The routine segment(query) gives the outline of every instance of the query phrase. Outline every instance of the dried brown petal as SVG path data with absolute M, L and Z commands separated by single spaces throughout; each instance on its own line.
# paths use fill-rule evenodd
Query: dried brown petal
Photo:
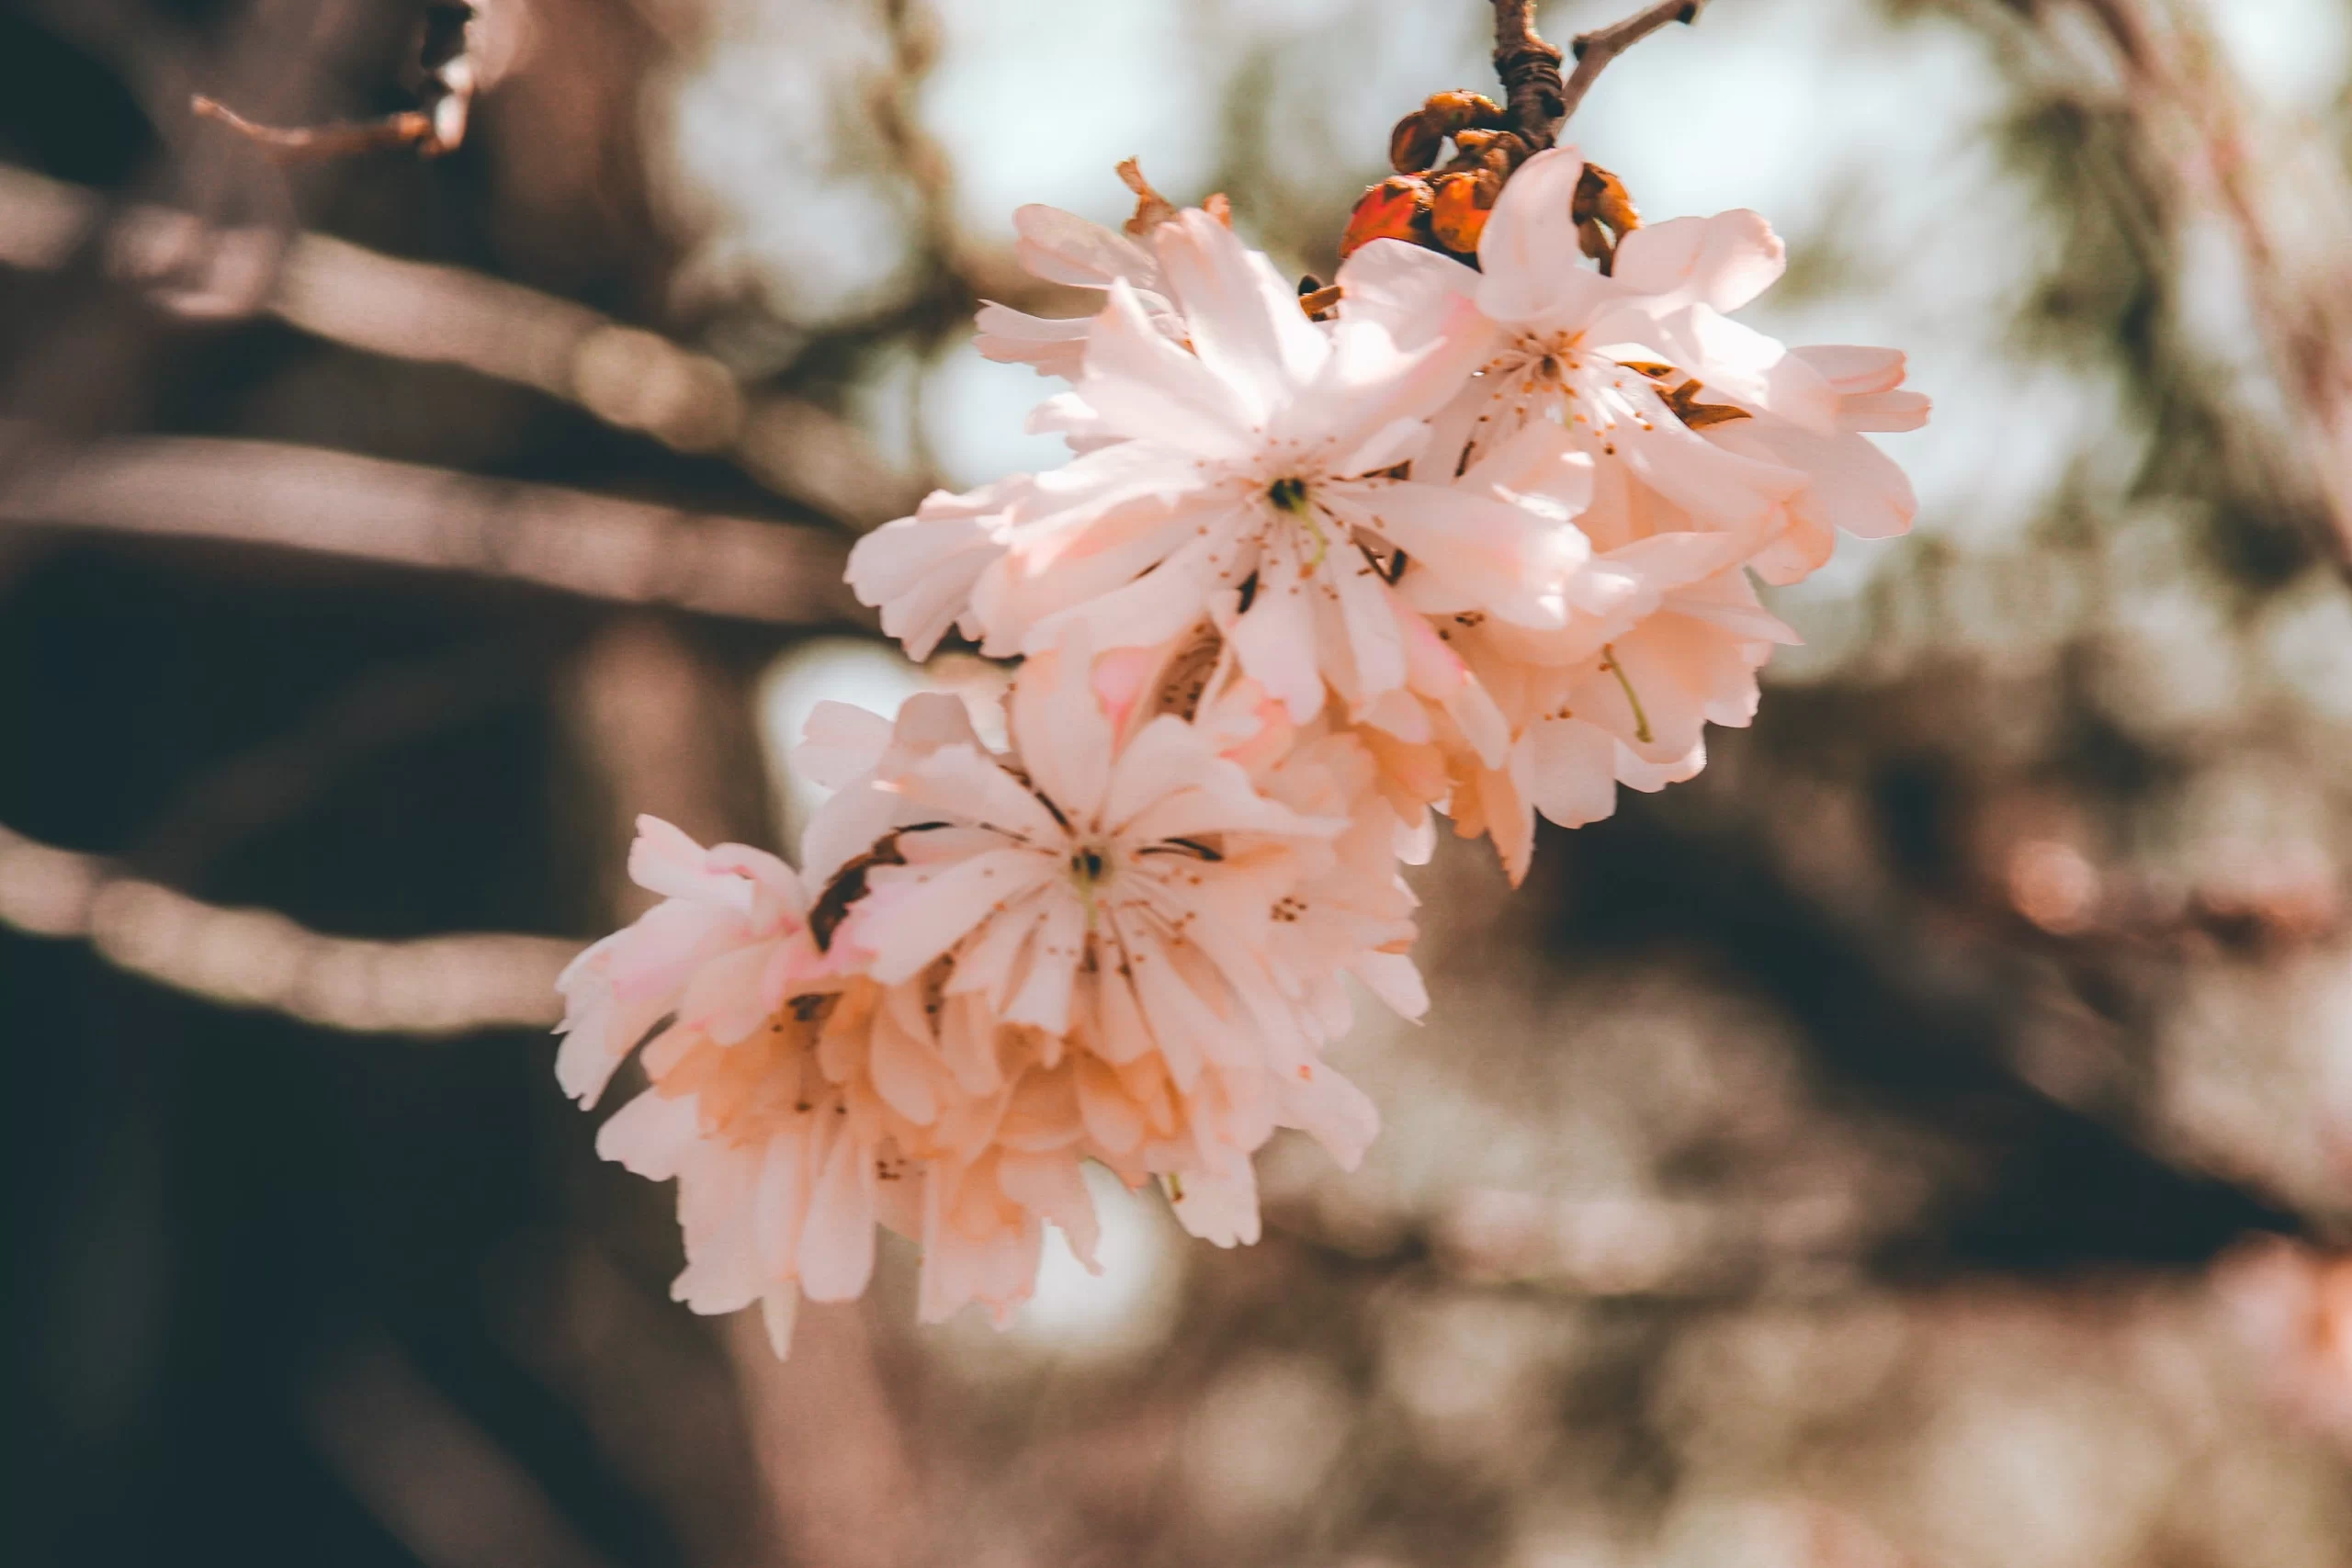
M 1609 272 L 1614 247 L 1607 232 L 1597 219 L 1586 218 L 1577 222 L 1579 248 L 1586 256 L 1600 263 L 1604 275 Z
M 1157 192 L 1141 174 L 1138 159 L 1130 156 L 1114 166 L 1120 181 L 1138 197 L 1135 213 L 1124 225 L 1125 231 L 1133 238 L 1148 238 L 1159 225 L 1175 219 L 1178 209 Z
M 1690 429 L 1696 430 L 1751 417 L 1747 411 L 1734 406 L 1699 403 L 1695 399 L 1702 389 L 1700 380 L 1693 378 L 1685 380 L 1665 395 L 1666 404 Z
M 1392 130 L 1390 152 L 1392 168 L 1402 174 L 1418 173 L 1434 164 L 1444 137 L 1435 126 L 1425 110 L 1417 110 L 1399 120 Z
M 1639 228 L 1642 220 L 1622 182 L 1614 175 L 1597 165 L 1587 164 L 1580 176 L 1572 205 L 1572 215 L 1579 221 L 1595 217 L 1620 236 Z

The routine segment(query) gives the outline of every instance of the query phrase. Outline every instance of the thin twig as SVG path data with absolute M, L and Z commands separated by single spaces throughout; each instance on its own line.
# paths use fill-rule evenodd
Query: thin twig
M 401 942 L 323 936 L 272 910 L 220 907 L 128 873 L 109 859 L 44 845 L 0 826 L 0 926 L 38 937 L 86 940 L 107 963 L 164 986 L 223 1005 L 270 1011 L 326 1027 L 365 1032 L 444 1037 L 503 1027 L 548 1025 L 560 1012 L 552 980 L 580 944 L 545 937 L 501 933 L 464 933 Z
M 1694 23 L 1709 0 L 1662 0 L 1617 23 L 1578 35 L 1570 48 L 1577 65 L 1560 90 L 1559 121 L 1571 117 L 1600 75 L 1615 58 L 1652 33 L 1671 23 Z M 1522 25 L 1529 7 L 1525 0 L 1498 0 L 1498 66 L 1502 59 L 1502 23 L 1505 11 L 1519 13 Z M 1532 39 L 1532 25 L 1525 35 Z
M 34 450 L 0 485 L 0 525 L 57 526 L 288 548 L 398 566 L 519 581 L 610 602 L 667 605 L 709 615 L 787 626 L 862 620 L 841 582 L 843 546 L 838 535 L 810 527 L 694 513 L 543 485 L 486 479 L 434 468 L 281 443 L 210 438 L 117 437 L 59 451 Z M 26 434 L 26 427 L 0 425 L 0 437 Z
M 331 236 L 299 232 L 287 244 L 274 284 L 256 307 L 303 331 L 368 353 L 463 368 L 559 398 L 618 428 L 640 432 L 678 449 L 725 457 L 758 482 L 854 531 L 910 510 L 922 486 L 880 457 L 854 426 L 812 402 L 786 396 L 747 397 L 722 362 L 575 302 L 466 269 L 390 256 Z M 96 193 L 0 164 L 0 265 L 46 270 L 68 264 L 98 221 L 111 221 L 111 248 L 120 252 L 167 251 L 203 233 L 192 213 L 139 205 L 112 214 Z M 1016 305 L 1034 299 L 1020 279 L 989 272 L 972 287 Z
M 330 160 L 377 151 L 413 148 L 427 156 L 439 156 L 454 149 L 436 135 L 433 117 L 418 111 L 402 111 L 377 120 L 287 128 L 252 121 L 215 99 L 196 94 L 189 104 L 194 115 L 222 123 L 281 163 Z
M 2172 180 L 2182 207 L 2201 205 L 2230 225 L 2245 276 L 2248 299 L 2324 507 L 2314 522 L 2315 541 L 2339 575 L 2352 581 L 2352 297 L 2338 262 L 2352 219 L 2340 167 L 2326 155 L 2289 162 L 2277 149 L 2258 146 L 2262 130 L 2249 113 L 2247 90 L 2229 73 L 2217 46 L 2192 17 L 2175 8 L 2157 13 L 2137 0 L 2089 0 L 2082 8 L 2109 40 L 2127 87 L 2122 102 L 2150 173 Z M 2296 218 L 2290 226 L 2276 220 L 2283 190 Z
M 287 128 L 256 123 L 202 93 L 191 96 L 190 107 L 195 116 L 222 123 L 281 164 L 340 158 L 382 150 L 413 149 L 427 158 L 445 156 L 463 143 L 472 99 L 486 75 L 473 53 L 475 24 L 481 9 L 471 0 L 447 0 L 426 6 L 419 21 L 412 68 L 418 77 L 418 107 L 367 121 Z

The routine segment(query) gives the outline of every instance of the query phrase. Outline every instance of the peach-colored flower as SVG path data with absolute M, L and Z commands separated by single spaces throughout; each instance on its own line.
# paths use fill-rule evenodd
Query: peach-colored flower
M 1120 281 L 1131 287 L 1147 318 L 1163 333 L 1181 343 L 1186 332 L 1167 295 L 1156 256 L 1149 248 L 1126 236 L 1062 210 L 1033 203 L 1015 210 L 1016 254 L 1026 271 L 1046 281 L 1102 292 Z M 1040 373 L 1075 380 L 1081 370 L 1091 318 L 1060 319 L 1037 317 L 988 301 L 978 313 L 976 346 L 985 357 L 1003 363 L 1028 363 Z
M 1016 476 L 961 495 L 938 490 L 924 498 L 914 515 L 892 522 L 861 537 L 850 553 L 845 578 L 861 602 L 878 608 L 884 633 L 901 641 L 911 660 L 925 660 L 952 628 L 977 641 L 982 630 L 971 614 L 970 592 L 979 575 L 1005 553 L 1004 534 L 1012 502 L 1027 491 L 1026 476 Z
M 1272 266 L 1207 214 L 1188 210 L 1156 231 L 1156 274 L 1182 315 L 1182 342 L 1172 341 L 1124 276 L 1110 283 L 1110 306 L 1090 325 L 1079 385 L 1045 413 L 1085 450 L 1065 467 L 1035 477 L 1001 529 L 1007 553 L 983 569 L 972 589 L 971 615 L 985 630 L 984 651 L 1004 656 L 1051 646 L 1065 625 L 1083 623 L 1097 648 L 1158 644 L 1216 611 L 1247 668 L 1304 720 L 1324 703 L 1327 678 L 1371 699 L 1406 682 L 1391 589 L 1382 573 L 1408 554 L 1435 594 L 1530 626 L 1559 624 L 1558 585 L 1581 558 L 1582 538 L 1556 509 L 1521 507 L 1509 495 L 1400 479 L 1389 471 L 1416 452 L 1428 432 L 1422 418 L 1452 396 L 1469 366 L 1442 336 L 1402 354 L 1377 325 L 1311 323 Z
M 1747 573 L 1789 582 L 1825 561 L 1838 529 L 1871 536 L 1902 531 L 1914 510 L 1907 480 L 1859 431 L 1914 428 L 1927 417 L 1926 399 L 1901 389 L 1903 357 L 1890 349 L 1787 348 L 1728 317 L 1781 276 L 1784 251 L 1762 219 L 1742 211 L 1652 225 L 1624 236 L 1607 276 L 1581 260 L 1570 209 L 1582 163 L 1561 149 L 1532 158 L 1508 185 L 1481 239 L 1478 270 L 1408 244 L 1374 243 L 1342 267 L 1343 313 L 1379 322 L 1408 347 L 1437 333 L 1477 341 L 1482 367 L 1443 412 L 1416 468 L 1450 463 L 1467 481 L 1532 428 L 1556 427 L 1589 468 L 1586 491 L 1569 503 L 1593 553 L 1566 596 L 1579 611 L 1560 629 L 1517 627 L 1417 600 L 1510 726 L 1507 763 L 1436 733 L 1404 752 L 1424 778 L 1442 765 L 1457 829 L 1490 835 L 1515 881 L 1526 870 L 1536 814 L 1572 827 L 1610 814 L 1619 783 L 1654 790 L 1704 765 L 1704 724 L 1745 725 L 1758 704 L 1757 671 L 1791 632 L 1758 604 Z M 1418 598 L 1409 571 L 1399 591 Z
M 922 1244 L 922 1313 L 936 1319 L 977 1299 L 1002 1319 L 1033 1288 L 1045 1220 L 1062 1225 L 1082 1258 L 1091 1257 L 1095 1222 L 1075 1163 L 1076 1120 L 1058 1136 L 1054 1086 L 1023 1073 L 1036 1045 L 978 1007 L 938 995 L 935 973 L 886 986 L 832 964 L 820 950 L 797 876 L 775 857 L 736 845 L 704 851 L 672 826 L 643 818 L 631 869 L 642 884 L 671 896 L 638 922 L 584 953 L 561 980 L 570 1005 L 560 1069 L 568 1089 L 590 1101 L 635 1045 L 651 1085 L 608 1121 L 598 1135 L 599 1152 L 653 1179 L 676 1179 L 687 1263 L 673 1292 L 696 1312 L 727 1313 L 760 1302 L 777 1353 L 785 1353 L 798 1300 L 840 1301 L 862 1294 L 873 1267 L 877 1223 Z
M 1250 1156 L 1279 1125 L 1304 1127 L 1352 1164 L 1375 1125 L 1369 1103 L 1320 1059 L 1322 1046 L 1347 1021 L 1332 999 L 1363 940 L 1400 947 L 1412 933 L 1385 840 L 1361 845 L 1392 886 L 1367 898 L 1338 868 L 1340 843 L 1358 852 L 1342 776 L 1304 758 L 1265 790 L 1200 727 L 1163 713 L 1120 733 L 1091 684 L 1093 663 L 1075 638 L 1024 663 L 1009 704 L 1012 754 L 989 753 L 956 708 L 917 699 L 893 725 L 834 704 L 820 707 L 808 727 L 816 762 L 844 786 L 812 821 L 804 861 L 843 912 L 830 940 L 838 961 L 887 987 L 933 975 L 944 1005 L 961 1000 L 1021 1032 L 1023 1090 L 1054 1146 L 1099 1159 L 1131 1182 L 1163 1175 L 1176 1190 L 1246 1190 Z M 946 1064 L 973 1090 L 992 1087 L 1002 1062 Z
M 1730 318 L 1776 281 L 1785 268 L 1785 247 L 1760 216 L 1746 210 L 1667 220 L 1625 234 L 1606 276 L 1581 260 L 1571 209 L 1583 164 L 1572 149 L 1554 149 L 1531 159 L 1507 185 L 1480 239 L 1478 270 L 1400 242 L 1374 243 L 1353 254 L 1341 270 L 1342 314 L 1378 321 L 1408 347 L 1436 332 L 1480 336 L 1483 368 L 1440 415 L 1424 461 L 1469 461 L 1534 418 L 1557 419 L 1602 466 L 1619 465 L 1650 507 L 1671 514 L 1662 526 L 1755 532 L 1755 568 L 1771 582 L 1792 581 L 1826 560 L 1838 530 L 1874 538 L 1905 531 L 1917 506 L 1902 471 L 1859 433 L 1915 430 L 1928 419 L 1928 399 L 1902 388 L 1905 356 L 1892 349 L 1841 346 L 1789 347 Z M 1448 310 L 1455 298 L 1476 302 L 1473 321 Z

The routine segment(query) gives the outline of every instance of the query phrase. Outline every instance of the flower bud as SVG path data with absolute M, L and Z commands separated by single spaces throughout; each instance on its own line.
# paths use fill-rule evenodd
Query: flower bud
M 1391 152 L 1392 167 L 1401 174 L 1417 174 L 1432 166 L 1444 139 L 1470 130 L 1501 125 L 1502 108 L 1480 94 L 1452 90 L 1430 96 L 1420 108 L 1402 118 L 1392 131 Z
M 1368 188 L 1354 207 L 1340 243 L 1340 254 L 1343 258 L 1372 240 L 1388 238 L 1422 245 L 1428 243 L 1432 194 L 1429 184 L 1419 177 L 1395 175 Z
M 1464 255 L 1475 253 L 1489 212 L 1501 188 L 1501 178 L 1489 169 L 1442 174 L 1434 183 L 1430 224 L 1435 238 L 1448 250 Z

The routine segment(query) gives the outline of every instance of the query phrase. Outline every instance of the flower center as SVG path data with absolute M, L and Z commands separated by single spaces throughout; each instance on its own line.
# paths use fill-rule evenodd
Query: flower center
M 1069 872 L 1084 909 L 1086 930 L 1091 935 L 1097 929 L 1099 915 L 1098 898 L 1114 873 L 1108 845 L 1096 841 L 1082 844 L 1071 852 L 1069 863 Z
M 1581 333 L 1544 337 L 1532 335 L 1521 338 L 1520 344 L 1525 374 L 1535 383 L 1568 390 L 1568 378 L 1581 369 Z
M 1108 880 L 1111 874 L 1111 863 L 1107 850 L 1102 845 L 1089 843 L 1073 852 L 1069 860 L 1069 870 L 1083 890 L 1090 891 Z
M 1329 540 L 1317 521 L 1306 481 L 1295 477 L 1285 477 L 1274 480 L 1266 491 L 1266 498 L 1276 510 L 1292 517 L 1305 527 L 1315 541 L 1314 553 L 1306 565 L 1309 571 L 1321 563 L 1329 547 Z

